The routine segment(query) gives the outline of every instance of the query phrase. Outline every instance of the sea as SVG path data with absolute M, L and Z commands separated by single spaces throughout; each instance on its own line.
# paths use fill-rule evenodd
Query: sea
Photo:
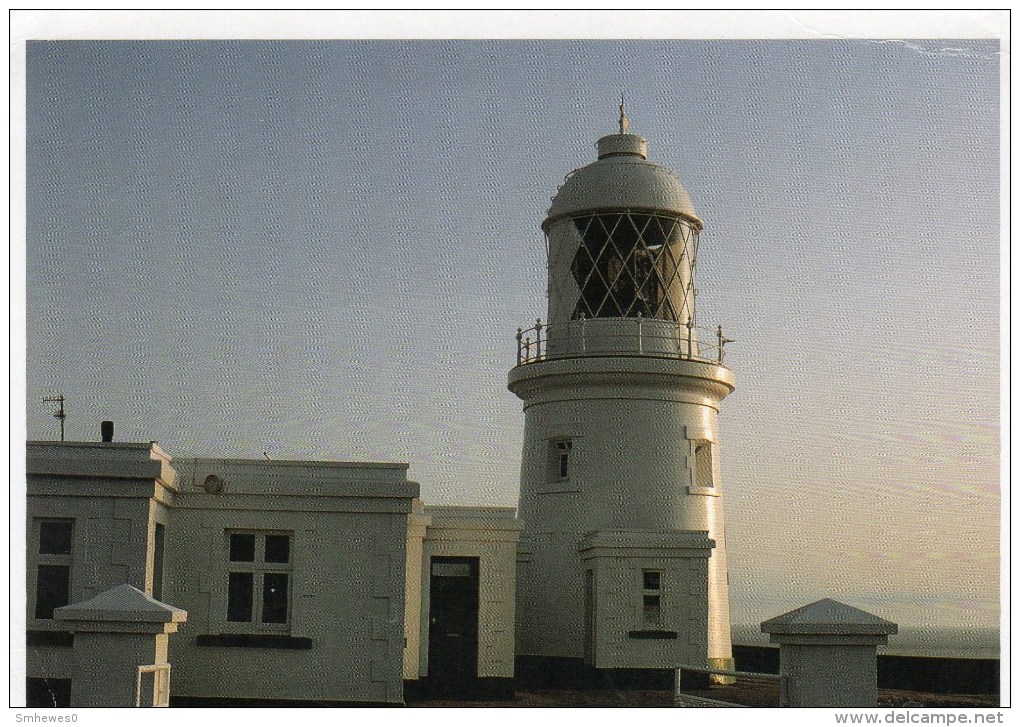
M 887 645 L 878 647 L 878 654 L 901 656 L 982 659 L 1000 659 L 1000 629 L 954 628 L 922 629 L 901 626 L 898 633 L 890 636 Z M 742 624 L 732 626 L 732 642 L 737 645 L 754 646 L 777 646 L 770 643 L 768 635 L 761 632 L 759 625 Z

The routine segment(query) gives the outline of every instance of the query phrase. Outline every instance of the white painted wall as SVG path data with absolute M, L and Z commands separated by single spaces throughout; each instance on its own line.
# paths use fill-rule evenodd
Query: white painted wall
M 210 460 L 194 460 L 180 466 L 186 483 L 176 500 L 167 539 L 167 571 L 163 600 L 186 605 L 190 620 L 171 645 L 175 693 L 188 696 L 400 703 L 402 696 L 408 517 L 418 484 L 406 481 L 406 465 Z M 226 621 L 227 531 L 242 529 L 291 533 L 290 623 L 284 627 L 230 623 Z M 308 650 L 197 646 L 199 634 L 280 634 L 313 641 Z M 209 494 L 199 487 L 211 473 L 223 480 L 222 492 Z
M 707 590 L 708 564 L 713 543 L 702 533 L 669 531 L 618 531 L 598 531 L 583 539 L 580 548 L 583 569 L 592 571 L 594 584 L 594 666 L 598 668 L 676 668 L 680 665 L 704 665 L 707 657 Z M 660 573 L 660 618 L 657 624 L 649 624 L 644 617 L 643 594 L 652 592 L 643 589 L 643 574 L 647 569 Z M 660 631 L 663 636 L 675 634 L 675 638 L 639 638 Z
M 580 658 L 583 590 L 577 549 L 583 536 L 591 531 L 621 529 L 706 531 L 716 545 L 708 565 L 708 658 L 725 660 L 731 657 L 719 437 L 718 404 L 733 388 L 733 373 L 713 364 L 645 356 L 556 359 L 518 367 L 510 373 L 510 389 L 524 400 L 525 424 L 519 513 L 525 527 L 521 546 L 531 553 L 519 571 L 518 653 Z M 567 481 L 551 480 L 547 466 L 550 440 L 572 439 L 571 474 Z M 695 487 L 693 476 L 695 442 L 712 441 L 714 485 L 710 490 Z
M 164 522 L 175 493 L 176 475 L 168 456 L 153 443 L 28 442 L 26 455 L 27 489 L 26 557 L 27 629 L 31 631 L 66 631 L 66 627 L 56 620 L 35 618 L 36 577 L 39 561 L 39 520 L 44 519 L 69 519 L 74 521 L 70 574 L 69 604 L 86 600 L 124 582 L 150 594 L 153 580 L 153 537 L 155 522 Z M 71 679 L 75 668 L 70 646 L 29 646 L 26 653 L 26 676 Z
M 877 687 L 877 657 L 875 645 L 784 644 L 780 647 L 781 675 L 788 678 L 789 707 L 876 707 L 878 694 Z
M 517 546 L 521 529 L 513 508 L 451 507 L 426 507 L 422 512 L 429 520 L 422 551 L 420 578 L 421 608 L 419 646 L 419 675 L 428 676 L 430 562 L 432 557 L 479 557 L 479 629 L 478 677 L 512 678 L 514 674 L 514 641 L 516 573 L 515 565 Z
M 421 503 L 416 500 L 413 511 L 408 517 L 407 548 L 405 576 L 404 648 L 403 653 L 403 677 L 405 681 L 420 679 L 421 638 L 423 571 L 423 543 L 427 526 L 432 520 L 423 514 Z

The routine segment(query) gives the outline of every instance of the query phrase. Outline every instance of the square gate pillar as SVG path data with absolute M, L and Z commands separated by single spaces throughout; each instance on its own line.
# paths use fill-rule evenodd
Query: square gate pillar
M 169 695 L 169 665 L 167 661 L 168 635 L 176 631 L 179 623 L 186 622 L 187 612 L 160 602 L 131 586 L 124 583 L 85 601 L 56 609 L 53 614 L 74 634 L 73 665 L 70 707 L 108 707 L 167 706 Z
M 770 642 L 780 644 L 780 672 L 784 687 L 781 696 L 781 706 L 798 707 L 877 707 L 877 646 L 887 643 L 888 635 L 897 633 L 897 625 L 859 609 L 830 599 L 824 599 L 766 621 L 761 624 L 762 631 L 770 634 Z

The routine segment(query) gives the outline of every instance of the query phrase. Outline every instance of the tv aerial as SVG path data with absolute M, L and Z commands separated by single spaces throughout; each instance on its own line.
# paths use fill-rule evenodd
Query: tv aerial
M 52 415 L 60 421 L 60 440 L 62 443 L 65 439 L 65 425 L 66 413 L 64 408 L 65 398 L 63 394 L 53 397 L 43 397 L 42 401 L 45 403 L 58 403 L 59 405 L 58 409 Z

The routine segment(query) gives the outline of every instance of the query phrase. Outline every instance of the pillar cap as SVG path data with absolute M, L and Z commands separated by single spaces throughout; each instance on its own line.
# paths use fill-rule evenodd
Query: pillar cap
M 91 623 L 136 625 L 145 624 L 173 624 L 185 622 L 187 618 L 187 612 L 156 600 L 130 585 L 122 584 L 101 593 L 88 600 L 54 609 L 54 618 L 67 622 L 73 621 L 80 625 Z M 100 630 L 109 630 L 106 626 Z
M 772 641 L 783 641 L 785 636 L 832 636 L 836 637 L 859 636 L 884 636 L 897 633 L 898 628 L 897 624 L 847 604 L 826 598 L 765 621 L 761 625 L 761 630 L 772 635 Z

